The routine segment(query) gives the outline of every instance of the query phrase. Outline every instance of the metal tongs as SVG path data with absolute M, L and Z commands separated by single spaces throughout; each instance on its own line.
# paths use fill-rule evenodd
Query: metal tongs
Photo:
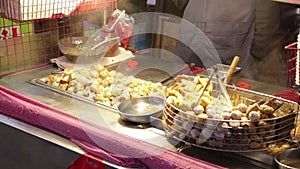
M 215 75 L 218 84 L 220 87 L 221 93 L 219 95 L 220 98 L 220 95 L 223 95 L 226 101 L 227 107 L 228 105 L 231 110 L 232 108 L 233 107 L 228 93 L 224 84 L 224 83 L 220 77 L 219 72 L 219 68 L 216 66 L 215 65 L 212 69 L 211 73 L 210 73 L 208 81 L 204 87 L 197 101 L 198 105 L 200 101 L 200 100 L 211 81 L 211 80 Z
M 219 85 L 220 89 L 220 91 L 215 99 L 220 99 L 222 104 L 223 98 L 222 99 L 222 95 L 225 99 L 225 105 L 223 104 L 219 105 L 221 106 L 217 106 L 215 113 L 213 117 L 215 119 L 221 119 L 224 106 L 228 106 L 232 111 L 232 104 L 230 100 L 230 98 L 224 84 L 224 81 L 220 78 L 219 71 L 219 67 L 215 66 L 213 66 L 208 81 L 205 85 L 197 101 L 198 105 L 205 91 L 209 85 L 213 77 L 215 76 L 217 81 L 217 85 Z M 199 136 L 199 139 L 201 143 L 207 141 L 208 137 L 207 138 L 208 134 L 210 136 L 213 134 L 219 123 L 219 121 L 218 120 L 214 120 L 209 123 L 211 124 L 205 124 Z M 212 104 L 217 103 L 221 103 L 217 101 L 219 100 L 213 100 Z
M 119 37 L 116 37 L 112 38 L 106 37 L 105 39 L 91 48 L 91 50 L 93 50 L 104 44 L 109 42 L 112 41 L 119 39 Z

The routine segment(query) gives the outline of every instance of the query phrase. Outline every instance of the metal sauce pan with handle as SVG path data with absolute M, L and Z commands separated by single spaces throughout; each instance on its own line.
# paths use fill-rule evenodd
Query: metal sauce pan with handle
M 281 152 L 277 154 L 274 158 L 275 162 L 276 162 L 276 166 L 280 169 L 300 169 L 300 150 L 299 146 L 297 147 L 288 149 Z
M 161 116 L 164 105 L 164 99 L 160 97 L 149 96 L 145 96 L 143 97 L 139 97 L 128 100 L 126 100 L 122 102 L 118 105 L 118 109 L 121 119 L 124 120 L 133 122 L 138 123 L 150 123 L 151 117 L 159 117 Z

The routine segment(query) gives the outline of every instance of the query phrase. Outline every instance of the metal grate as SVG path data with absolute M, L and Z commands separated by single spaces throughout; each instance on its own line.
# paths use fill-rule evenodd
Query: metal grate
M 48 64 L 51 58 L 57 57 L 61 55 L 57 44 L 58 40 L 66 37 L 83 36 L 89 36 L 95 32 L 95 30 L 106 24 L 108 16 L 117 8 L 117 0 L 0 0 L 0 76 L 2 76 L 24 70 L 30 69 Z
M 287 67 L 288 75 L 287 82 L 289 87 L 291 87 L 295 86 L 296 76 L 296 70 L 297 56 L 297 52 L 300 50 L 297 47 L 297 42 L 295 42 L 291 44 L 286 46 L 285 49 L 287 49 Z M 298 80 L 300 80 L 299 78 Z

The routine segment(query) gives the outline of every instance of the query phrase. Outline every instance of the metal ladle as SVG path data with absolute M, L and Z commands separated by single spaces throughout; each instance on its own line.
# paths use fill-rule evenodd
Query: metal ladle
M 105 39 L 91 48 L 91 50 L 93 50 L 106 43 L 110 41 L 116 40 L 120 38 L 118 37 L 111 38 L 109 37 L 105 37 Z M 123 10 L 114 22 L 109 28 L 108 26 L 108 31 L 111 32 L 114 28 L 117 23 L 118 23 L 125 13 L 125 10 Z

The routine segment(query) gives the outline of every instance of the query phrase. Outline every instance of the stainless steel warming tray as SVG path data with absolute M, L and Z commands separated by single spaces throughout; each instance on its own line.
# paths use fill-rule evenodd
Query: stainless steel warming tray
M 120 87 L 124 87 L 123 91 L 130 90 L 133 88 L 137 89 L 136 86 L 132 87 L 126 86 L 118 86 L 114 87 L 117 89 L 112 89 L 111 90 L 112 86 L 108 86 L 100 91 L 93 91 L 92 89 L 88 88 L 77 93 L 66 89 L 66 88 L 60 86 L 49 84 L 44 80 L 49 77 L 49 75 L 47 76 L 38 78 L 27 81 L 32 84 L 52 91 L 61 94 L 71 97 L 75 99 L 83 101 L 94 105 L 99 106 L 106 108 L 107 108 L 112 111 L 117 111 L 117 107 L 119 103 L 120 102 L 125 99 L 142 96 L 149 95 L 151 90 L 151 95 L 153 96 L 157 96 L 162 93 L 160 91 L 156 92 L 154 91 L 158 91 L 154 88 L 157 87 L 157 90 L 163 86 L 159 83 L 153 83 L 149 81 L 144 80 L 132 77 L 129 77 L 130 80 L 135 79 L 137 79 L 138 83 L 146 83 L 140 86 L 146 85 L 145 86 L 140 88 L 140 92 L 144 92 L 140 95 L 132 95 L 135 93 L 131 93 L 130 96 L 125 96 L 129 98 L 125 98 L 121 95 L 118 97 L 122 97 L 117 99 L 112 93 L 115 92 L 120 92 L 118 91 L 113 91 L 116 90 L 120 90 Z M 63 74 L 63 72 L 55 72 L 54 76 L 58 75 Z M 109 96 L 105 95 L 102 95 L 102 92 L 106 92 L 110 94 Z M 65 82 L 61 82 L 63 86 Z M 148 89 L 150 88 L 154 89 L 153 90 Z M 51 78 L 53 76 L 51 75 L 50 75 Z M 145 90 L 149 91 L 145 92 Z M 151 87 L 149 86 L 154 85 Z
M 61 94 L 65 95 L 78 100 L 86 102 L 90 104 L 91 104 L 104 107 L 114 111 L 117 111 L 115 107 L 104 104 L 100 102 L 96 102 L 92 99 L 87 97 L 76 94 L 73 93 L 66 90 L 61 89 L 61 88 L 46 84 L 46 83 L 40 80 L 47 77 L 42 77 L 40 78 L 34 79 L 27 81 L 29 83 L 45 89 Z

